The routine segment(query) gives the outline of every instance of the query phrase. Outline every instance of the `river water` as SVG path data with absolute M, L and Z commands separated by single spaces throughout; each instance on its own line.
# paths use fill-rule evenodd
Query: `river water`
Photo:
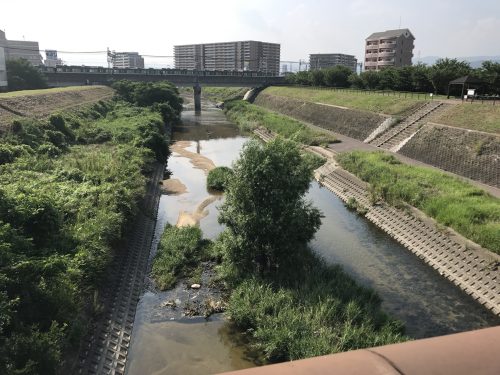
M 322 225 L 311 244 L 312 248 L 328 262 L 339 264 L 359 282 L 376 290 L 382 298 L 384 310 L 404 322 L 408 335 L 414 338 L 428 337 L 480 328 L 500 324 L 500 320 L 484 309 L 395 241 L 358 214 L 347 209 L 333 193 L 313 182 L 307 196 L 324 214 Z M 202 318 L 182 318 L 165 315 L 164 301 L 176 296 L 194 299 L 197 295 L 191 295 L 182 285 L 169 292 L 148 291 L 141 297 L 135 319 L 131 345 L 127 363 L 127 375 L 158 374 L 205 374 L 240 369 L 254 366 L 243 347 L 236 344 L 239 337 L 221 315 L 212 316 L 209 322 Z M 179 141 L 183 146 L 178 153 L 174 152 L 168 163 L 173 179 L 179 180 L 185 187 L 184 193 L 161 196 L 155 237 L 152 252 L 154 253 L 158 239 L 167 223 L 174 225 L 187 217 L 196 222 L 203 231 L 206 238 L 213 239 L 223 229 L 217 222 L 218 207 L 223 198 L 206 190 L 206 173 L 203 169 L 204 162 L 210 161 L 217 166 L 229 166 L 236 160 L 243 145 L 249 138 L 240 134 L 238 128 L 227 121 L 220 110 L 206 108 L 199 116 L 192 111 L 183 112 L 183 126 L 174 130 L 173 139 Z

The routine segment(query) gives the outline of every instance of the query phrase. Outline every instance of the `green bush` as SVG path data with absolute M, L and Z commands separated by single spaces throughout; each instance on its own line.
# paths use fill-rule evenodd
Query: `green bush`
M 220 166 L 222 167 L 217 167 L 213 169 L 208 173 L 207 180 L 207 187 L 214 190 L 221 191 L 225 190 L 230 180 L 234 175 L 233 171 L 230 167 Z

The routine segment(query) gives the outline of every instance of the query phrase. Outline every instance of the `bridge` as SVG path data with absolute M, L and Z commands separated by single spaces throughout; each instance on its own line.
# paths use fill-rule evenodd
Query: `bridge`
M 100 68 L 102 69 L 86 69 L 80 66 L 79 69 L 71 68 L 73 69 L 46 68 L 42 70 L 47 79 L 49 87 L 58 87 L 80 85 L 109 85 L 116 81 L 125 79 L 135 81 L 153 82 L 167 80 L 178 86 L 193 86 L 197 83 L 203 86 L 224 86 L 247 87 L 255 87 L 269 85 L 274 85 L 284 83 L 284 77 L 270 75 L 257 72 L 243 72 L 223 71 L 217 72 L 201 71 L 157 69 L 144 69 L 136 70 L 114 69 Z

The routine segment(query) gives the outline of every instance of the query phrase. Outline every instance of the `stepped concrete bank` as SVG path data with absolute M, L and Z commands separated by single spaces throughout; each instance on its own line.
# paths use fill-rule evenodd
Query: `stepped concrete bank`
M 413 208 L 407 211 L 401 210 L 383 203 L 373 204 L 370 199 L 369 188 L 367 184 L 348 172 L 342 169 L 334 160 L 335 153 L 316 147 L 304 147 L 309 151 L 327 158 L 327 162 L 315 171 L 315 177 L 319 183 L 326 187 L 345 202 L 356 206 L 358 211 L 374 224 L 392 237 L 434 269 L 496 315 L 500 317 L 500 257 L 463 238 L 449 229 L 445 230 L 439 229 L 432 221 L 419 211 Z M 277 135 L 265 130 L 258 129 L 254 132 L 266 142 L 272 139 Z
M 116 256 L 116 264 L 110 271 L 109 277 L 102 292 L 99 303 L 102 307 L 102 313 L 96 322 L 90 334 L 86 339 L 80 353 L 80 361 L 72 373 L 87 374 L 124 374 L 126 362 L 138 300 L 142 291 L 154 232 L 159 201 L 161 192 L 159 182 L 162 178 L 164 166 L 159 164 L 149 183 L 143 206 L 124 242 L 124 247 Z
M 312 103 L 288 97 L 269 94 L 264 91 L 257 96 L 254 103 L 260 106 L 339 134 L 362 141 L 376 147 L 398 153 L 427 164 L 500 189 L 500 137 L 493 134 L 436 124 L 432 123 L 450 108 L 452 104 L 431 101 L 415 109 L 398 123 L 389 117 L 379 114 L 318 103 Z

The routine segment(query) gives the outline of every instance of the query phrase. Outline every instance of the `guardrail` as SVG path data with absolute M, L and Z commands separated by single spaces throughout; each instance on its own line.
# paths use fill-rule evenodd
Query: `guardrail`
M 403 374 L 422 375 L 432 374 L 437 375 L 468 375 L 472 374 L 489 375 L 500 374 L 500 327 L 479 330 L 427 339 L 419 340 L 367 349 L 359 350 L 278 364 L 225 373 L 225 375 L 276 375 L 280 374 L 295 375 L 323 374 L 346 375 L 399 375 Z

